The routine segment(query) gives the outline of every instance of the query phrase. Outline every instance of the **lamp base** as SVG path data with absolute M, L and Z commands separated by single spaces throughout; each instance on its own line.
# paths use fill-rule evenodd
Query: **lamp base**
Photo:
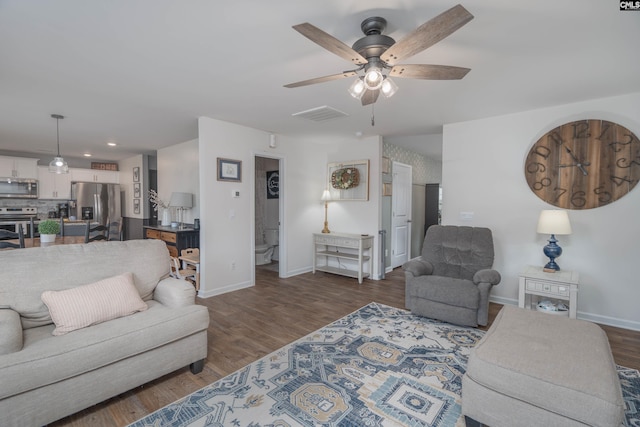
M 330 231 L 328 227 L 328 223 L 326 220 L 324 223 L 324 227 L 322 231 L 320 232 L 326 234 L 330 233 Z
M 549 262 L 544 266 L 543 271 L 546 272 L 553 273 L 561 269 L 559 266 L 554 260 L 562 254 L 562 249 L 557 243 L 555 236 L 552 233 L 547 245 L 543 249 L 543 253 L 549 258 Z

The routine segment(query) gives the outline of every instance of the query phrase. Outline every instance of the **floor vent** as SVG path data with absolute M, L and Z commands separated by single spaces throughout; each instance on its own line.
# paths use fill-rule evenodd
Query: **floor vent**
M 292 116 L 306 119 L 318 122 L 321 122 L 338 118 L 348 116 L 348 114 L 333 108 L 325 105 L 325 106 L 318 107 L 304 111 L 292 114 Z

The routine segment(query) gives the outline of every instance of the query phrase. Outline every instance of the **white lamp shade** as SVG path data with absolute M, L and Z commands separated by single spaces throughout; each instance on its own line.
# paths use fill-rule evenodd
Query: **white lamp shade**
M 563 210 L 543 210 L 540 215 L 537 227 L 537 233 L 546 234 L 568 235 L 572 233 L 572 230 L 567 211 Z
M 192 193 L 177 192 L 173 192 L 170 201 L 169 205 L 175 207 L 190 208 L 193 206 L 192 197 Z
M 321 198 L 322 201 L 327 201 L 331 200 L 331 196 L 330 191 L 326 189 L 327 190 L 324 190 L 322 195 Z

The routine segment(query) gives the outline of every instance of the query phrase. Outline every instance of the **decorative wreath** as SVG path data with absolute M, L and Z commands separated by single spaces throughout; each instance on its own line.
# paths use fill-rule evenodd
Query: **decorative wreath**
M 333 188 L 337 189 L 344 190 L 355 187 L 359 185 L 359 172 L 357 168 L 353 167 L 349 167 L 335 170 L 331 176 L 331 184 Z

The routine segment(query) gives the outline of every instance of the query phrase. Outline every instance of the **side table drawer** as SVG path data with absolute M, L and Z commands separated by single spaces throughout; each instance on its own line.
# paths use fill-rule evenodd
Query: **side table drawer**
M 162 240 L 161 234 L 163 234 L 159 231 L 150 229 L 146 229 L 146 237 L 149 238 Z
M 544 292 L 555 295 L 569 296 L 569 286 L 560 285 L 543 282 L 539 282 L 534 280 L 526 280 L 526 289 L 530 291 Z

